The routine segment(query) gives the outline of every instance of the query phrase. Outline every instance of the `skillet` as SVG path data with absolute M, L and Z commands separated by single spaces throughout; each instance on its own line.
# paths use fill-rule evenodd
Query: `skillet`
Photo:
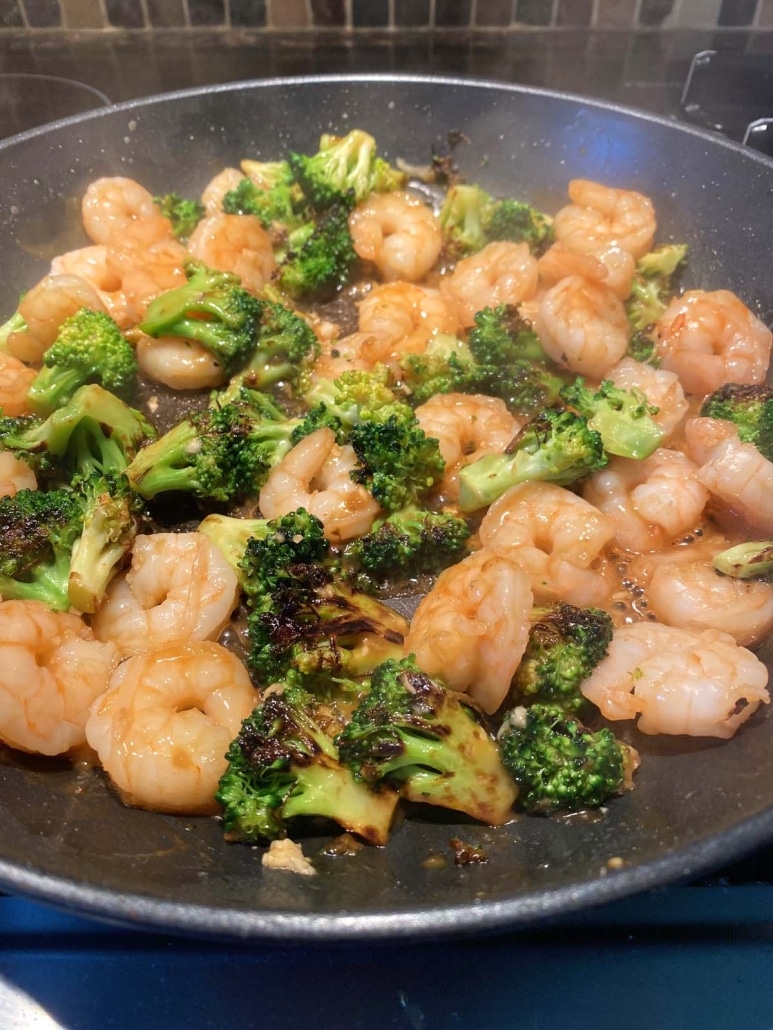
M 397 829 L 388 847 L 336 857 L 324 854 L 330 835 L 303 841 L 319 872 L 315 878 L 262 872 L 259 849 L 225 844 L 217 820 L 171 817 L 123 808 L 96 770 L 0 751 L 0 888 L 85 914 L 143 928 L 222 939 L 332 941 L 418 937 L 513 928 L 707 871 L 773 839 L 773 756 L 771 715 L 760 711 L 729 743 L 630 736 L 643 755 L 636 788 L 600 814 L 559 819 L 521 818 L 495 831 L 434 810 L 420 812 Z M 127 103 L 52 124 L 0 143 L 0 180 L 4 200 L 0 222 L 0 302 L 6 318 L 22 292 L 44 274 L 52 255 L 86 243 L 77 220 L 78 200 L 88 182 L 101 175 L 130 175 L 156 194 L 172 189 L 194 196 L 218 170 L 247 156 L 271 160 L 289 149 L 313 151 L 322 131 L 345 132 L 356 126 L 373 132 L 384 155 L 421 165 L 454 129 L 468 137 L 454 155 L 466 178 L 552 211 L 563 203 L 569 178 L 584 177 L 639 190 L 653 198 L 660 223 L 659 241 L 684 240 L 690 245 L 690 278 L 685 285 L 733 289 L 770 325 L 773 314 L 770 250 L 773 239 L 773 163 L 723 139 L 649 115 L 558 93 L 476 81 L 391 75 L 259 81 L 180 92 Z M 487 864 L 455 866 L 449 840 L 455 836 L 487 852 Z M 765 645 L 761 656 L 770 664 L 773 651 Z

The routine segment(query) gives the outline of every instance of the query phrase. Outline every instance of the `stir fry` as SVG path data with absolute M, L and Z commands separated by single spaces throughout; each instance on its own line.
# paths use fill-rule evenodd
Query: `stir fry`
M 521 197 L 495 196 L 439 161 L 419 181 L 378 155 L 374 137 L 356 129 L 344 137 L 322 136 L 318 151 L 227 167 L 194 198 L 154 195 L 129 178 L 101 178 L 87 187 L 81 208 L 88 245 L 55 258 L 48 275 L 28 289 L 0 331 L 0 736 L 9 748 L 49 755 L 92 754 L 124 804 L 162 812 L 217 816 L 228 841 L 264 844 L 331 823 L 373 845 L 386 845 L 399 811 L 437 805 L 490 825 L 506 824 L 519 812 L 539 815 L 601 806 L 634 786 L 637 733 L 729 738 L 768 700 L 767 669 L 752 651 L 773 628 L 773 390 L 766 385 L 772 332 L 729 290 L 681 290 L 688 248 L 662 238 L 651 199 L 623 186 L 571 180 L 566 204 L 550 216 Z

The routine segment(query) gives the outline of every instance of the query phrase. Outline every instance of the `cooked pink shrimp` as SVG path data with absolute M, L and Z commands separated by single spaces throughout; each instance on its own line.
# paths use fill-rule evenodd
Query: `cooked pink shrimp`
M 479 536 L 482 545 L 519 563 L 529 574 L 534 595 L 538 602 L 562 600 L 580 607 L 603 605 L 611 594 L 611 585 L 594 565 L 615 531 L 608 517 L 571 491 L 553 484 L 532 482 L 513 487 L 495 501 L 481 522 Z
M 126 574 L 113 580 L 101 605 L 91 622 L 97 639 L 114 641 L 123 655 L 145 653 L 192 640 L 217 639 L 238 603 L 238 582 L 235 574 L 217 547 L 202 533 L 161 533 L 137 537 L 133 546 L 131 567 Z
M 108 248 L 108 263 L 120 278 L 121 290 L 110 295 L 106 302 L 112 313 L 111 304 L 116 305 L 121 301 L 125 313 L 123 317 L 130 324 L 136 324 L 143 319 L 149 301 L 162 292 L 175 288 L 186 281 L 184 266 L 187 255 L 185 248 L 177 240 L 164 240 L 142 249 Z M 121 315 L 112 314 L 120 323 L 124 325 Z
M 226 380 L 222 365 L 207 348 L 197 342 L 175 337 L 152 338 L 142 334 L 137 341 L 136 352 L 139 367 L 143 374 L 153 381 L 161 383 L 175 390 L 189 390 L 218 387 Z
M 591 378 L 600 379 L 623 357 L 628 345 L 628 321 L 622 301 L 607 286 L 575 275 L 563 279 L 546 293 L 541 303 L 534 327 L 546 351 L 553 360 L 572 371 Z
M 439 220 L 424 202 L 406 193 L 392 192 L 373 194 L 355 208 L 349 216 L 349 226 L 355 251 L 361 259 L 374 263 L 385 280 L 398 280 L 413 282 L 423 279 L 435 265 L 441 251 L 443 238 Z
M 204 188 L 201 195 L 201 201 L 204 206 L 207 215 L 217 214 L 222 211 L 222 202 L 225 194 L 236 188 L 245 177 L 244 173 L 235 167 L 226 167 L 214 176 Z
M 271 240 L 256 216 L 219 213 L 204 218 L 199 223 L 188 241 L 188 250 L 191 255 L 214 269 L 234 273 L 240 277 L 242 284 L 246 289 L 256 292 L 260 290 L 270 278 L 275 268 L 275 261 Z
M 466 465 L 488 454 L 503 453 L 521 427 L 521 423 L 512 416 L 501 399 L 480 395 L 451 394 L 433 396 L 430 400 L 416 408 L 416 416 L 421 427 L 428 436 L 438 440 L 441 454 L 446 464 L 444 475 L 439 490 L 444 502 L 457 501 L 459 493 L 459 471 Z
M 455 309 L 459 324 L 465 328 L 474 325 L 475 314 L 483 308 L 506 304 L 517 305 L 534 297 L 538 283 L 538 265 L 527 244 L 518 244 L 510 242 L 493 242 L 484 247 L 481 251 L 459 261 L 450 275 L 441 280 L 441 293 L 449 305 Z
M 322 521 L 327 539 L 336 542 L 342 542 L 368 533 L 381 508 L 367 489 L 353 481 L 350 474 L 357 464 L 356 456 L 350 445 L 338 447 L 332 429 L 321 428 L 303 439 L 272 469 L 260 492 L 259 505 L 262 515 L 269 519 L 277 518 L 303 507 Z
M 469 693 L 488 714 L 495 712 L 506 698 L 512 678 L 524 652 L 528 639 L 533 598 L 528 575 L 518 563 L 503 555 L 484 547 L 455 565 L 443 571 L 416 611 L 405 644 L 406 653 L 415 653 L 418 665 L 430 676 L 438 676 L 451 689 Z
M 30 413 L 27 403 L 27 394 L 30 386 L 37 374 L 35 369 L 30 368 L 17 358 L 10 354 L 0 351 L 0 410 L 4 416 L 17 416 Z
M 322 380 L 333 380 L 346 371 L 359 370 L 371 370 L 374 362 L 363 356 L 363 352 L 375 353 L 382 349 L 388 352 L 389 347 L 382 338 L 371 333 L 355 332 L 343 338 L 321 341 L 321 352 L 312 370 L 311 379 L 313 383 Z
M 174 237 L 171 222 L 160 213 L 151 193 L 134 180 L 124 177 L 105 177 L 94 181 L 88 187 L 82 200 L 82 214 L 85 231 L 94 243 L 125 247 L 148 246 Z
M 457 332 L 458 324 L 455 314 L 437 290 L 401 282 L 395 282 L 374 287 L 359 304 L 359 331 L 371 338 L 361 340 L 359 349 L 361 358 L 369 363 L 370 367 L 378 363 L 396 362 L 403 354 L 424 352 L 431 338 L 439 334 Z
M 713 628 L 728 633 L 742 646 L 751 647 L 759 643 L 773 627 L 773 588 L 770 584 L 757 581 L 747 581 L 721 575 L 707 560 L 656 566 L 647 589 L 647 597 L 650 609 L 661 622 L 671 626 L 699 629 Z
M 608 466 L 596 473 L 582 485 L 583 497 L 612 521 L 616 540 L 621 547 L 640 554 L 662 549 L 679 536 L 695 528 L 699 524 L 709 493 L 699 480 L 697 465 L 681 452 L 665 448 L 660 448 L 643 461 L 613 457 Z
M 705 394 L 715 391 L 725 383 L 759 384 L 765 381 L 769 363 L 773 334 L 734 294 L 726 290 L 704 292 L 695 290 L 673 299 L 657 324 L 656 348 L 663 368 L 676 373 L 688 393 Z
M 84 307 L 96 311 L 105 312 L 105 306 L 95 288 L 83 278 L 73 275 L 47 275 L 28 291 L 20 301 L 18 311 L 27 324 L 27 329 L 9 334 L 6 349 L 19 360 L 31 363 L 39 363 L 47 349 L 53 344 L 63 321 Z
M 7 451 L 0 451 L 0 497 L 13 497 L 21 490 L 37 490 L 37 482 L 36 477 L 30 466 Z
M 689 405 L 685 398 L 684 391 L 678 377 L 675 373 L 637 361 L 627 356 L 607 371 L 605 377 L 621 388 L 627 390 L 638 390 L 644 393 L 650 405 L 659 409 L 652 416 L 653 420 L 663 428 L 667 438 L 679 427 L 688 411 Z
M 111 258 L 111 248 L 96 244 L 62 254 L 52 259 L 50 275 L 75 275 L 84 279 L 93 286 L 108 313 L 123 329 L 138 321 L 128 311 L 128 304 L 122 289 L 121 277 L 115 263 Z
M 615 293 L 620 299 L 625 300 L 630 294 L 635 265 L 633 257 L 620 246 L 611 245 L 581 253 L 571 250 L 562 243 L 554 243 L 538 261 L 539 279 L 545 285 L 550 287 L 569 275 L 577 275 L 590 280 L 601 281 Z
M 119 660 L 118 650 L 114 644 L 98 642 L 83 620 L 74 614 L 50 611 L 44 603 L 33 601 L 9 600 L 0 603 L 0 739 L 13 748 L 48 755 L 61 754 L 85 742 L 85 726 L 90 706 L 107 688 L 109 679 Z
M 582 692 L 609 720 L 632 719 L 639 715 L 638 729 L 647 734 L 671 734 L 728 738 L 754 713 L 761 703 L 769 703 L 767 667 L 753 654 L 736 643 L 732 636 L 714 629 L 700 630 L 680 629 L 649 621 L 616 628 L 607 656 L 582 685 Z
M 219 780 L 227 768 L 226 750 L 259 699 L 243 664 L 225 648 L 210 641 L 193 641 L 125 660 L 111 678 L 109 687 L 93 706 L 85 729 L 89 745 L 96 751 L 103 766 L 126 804 L 157 811 L 190 814 L 213 814 L 218 810 L 214 798 Z
M 606 246 L 615 245 L 627 251 L 636 261 L 651 249 L 657 227 L 654 208 L 650 199 L 639 192 L 611 188 L 589 180 L 575 179 L 569 183 L 568 193 L 572 203 L 559 211 L 554 218 L 555 239 L 568 248 L 579 253 L 592 253 Z

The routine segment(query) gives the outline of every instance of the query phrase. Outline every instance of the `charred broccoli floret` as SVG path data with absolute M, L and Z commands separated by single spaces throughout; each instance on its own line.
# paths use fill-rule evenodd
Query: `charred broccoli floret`
M 740 440 L 745 443 L 752 443 L 768 461 L 773 461 L 773 389 L 766 384 L 750 385 L 728 383 L 705 399 L 700 412 L 700 416 L 731 421 L 737 429 Z
M 773 540 L 743 542 L 731 547 L 715 555 L 713 559 L 713 565 L 719 572 L 732 577 L 742 579 L 770 579 L 773 574 Z

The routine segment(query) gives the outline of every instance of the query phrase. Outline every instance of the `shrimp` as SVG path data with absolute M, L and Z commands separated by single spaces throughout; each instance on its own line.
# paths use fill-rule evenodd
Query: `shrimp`
M 610 720 L 632 719 L 639 715 L 638 729 L 647 734 L 677 734 L 730 738 L 762 703 L 769 703 L 767 668 L 752 652 L 738 645 L 729 634 L 714 629 L 688 630 L 650 622 L 641 622 L 616 629 L 607 655 L 582 685 L 582 692 Z
M 699 629 L 713 628 L 730 634 L 740 646 L 753 647 L 773 628 L 773 588 L 770 584 L 757 581 L 746 581 L 721 575 L 710 562 L 694 561 L 671 565 L 660 565 L 654 571 L 647 590 L 648 605 L 659 621 L 671 626 Z
M 37 482 L 35 474 L 27 464 L 7 451 L 0 451 L 0 497 L 13 497 L 21 490 L 37 490 Z
M 725 290 L 706 292 L 694 290 L 673 299 L 656 324 L 656 349 L 663 368 L 676 373 L 687 393 L 706 394 L 719 389 L 726 381 L 741 384 L 762 384 L 765 380 L 769 363 L 773 334 L 732 292 Z
M 227 768 L 226 751 L 259 698 L 242 663 L 224 647 L 210 641 L 193 641 L 125 660 L 111 678 L 108 690 L 94 703 L 86 727 L 86 738 L 127 805 L 180 814 L 214 814 L 218 810 L 214 797 L 219 780 Z
M 52 612 L 45 604 L 35 601 L 9 600 L 0 603 L 0 739 L 13 748 L 48 755 L 61 754 L 86 742 L 85 727 L 90 706 L 107 688 L 110 676 L 119 661 L 119 651 L 113 643 L 95 641 L 94 635 L 81 618 L 72 613 Z
M 4 416 L 17 416 L 30 413 L 27 403 L 27 394 L 32 381 L 36 378 L 37 372 L 12 355 L 0 351 L 0 409 Z
M 592 251 L 580 253 L 572 250 L 560 243 L 554 243 L 538 261 L 540 283 L 550 287 L 569 275 L 577 275 L 587 279 L 603 282 L 623 301 L 630 295 L 635 265 L 633 257 L 621 247 L 614 245 L 599 248 Z
M 506 698 L 512 678 L 525 650 L 530 630 L 530 615 L 534 600 L 527 572 L 511 558 L 485 547 L 444 571 L 416 610 L 405 644 L 406 653 L 414 653 L 419 667 L 430 676 L 437 675 L 453 690 L 468 692 L 486 713 L 494 713 Z
M 614 526 L 609 518 L 572 492 L 555 484 L 531 482 L 513 487 L 494 502 L 481 522 L 479 536 L 482 545 L 508 557 L 522 566 L 530 576 L 532 589 L 538 602 L 562 600 L 579 607 L 605 604 L 610 595 L 611 588 L 602 572 L 592 566 L 614 534 Z
M 486 396 L 450 393 L 435 396 L 415 410 L 419 424 L 427 436 L 438 440 L 440 452 L 445 462 L 445 473 L 439 488 L 445 502 L 459 500 L 459 472 L 466 465 L 487 454 L 503 453 L 521 427 L 521 423 L 512 416 L 501 399 Z
M 601 379 L 611 367 L 621 360 L 628 346 L 628 321 L 622 301 L 604 284 L 576 276 L 570 276 L 563 279 L 546 293 L 539 308 L 534 327 L 548 355 L 560 365 L 589 378 Z
M 389 351 L 382 338 L 370 333 L 355 332 L 341 339 L 321 340 L 321 352 L 313 368 L 311 375 L 312 384 L 322 380 L 333 380 L 339 377 L 343 372 L 355 370 L 371 370 L 374 364 L 363 356 L 363 352 L 376 353 L 383 345 Z
M 477 312 L 484 308 L 505 304 L 517 305 L 534 297 L 538 287 L 538 265 L 527 244 L 508 242 L 492 242 L 477 253 L 459 261 L 450 275 L 442 279 L 440 288 L 443 297 L 456 312 L 460 325 L 465 328 L 472 326 Z
M 256 292 L 260 290 L 270 278 L 275 268 L 274 254 L 270 238 L 256 216 L 219 213 L 204 218 L 199 223 L 188 241 L 188 253 L 213 268 L 238 275 L 246 289 Z
M 109 295 L 106 301 L 109 309 L 121 302 L 123 306 L 123 312 L 114 315 L 120 324 L 138 324 L 144 317 L 148 302 L 160 293 L 173 289 L 186 281 L 184 267 L 188 252 L 177 240 L 163 240 L 143 249 L 113 248 L 108 251 L 108 263 L 120 277 L 121 290 Z
M 349 215 L 349 226 L 355 251 L 361 259 L 375 264 L 384 279 L 415 282 L 424 278 L 435 265 L 442 247 L 443 237 L 439 221 L 430 208 L 419 199 L 403 192 L 392 192 L 384 194 L 374 193 Z
M 368 533 L 381 508 L 367 489 L 353 481 L 350 474 L 358 463 L 352 446 L 337 446 L 334 432 L 328 428 L 321 428 L 300 441 L 271 471 L 260 492 L 259 505 L 262 515 L 269 519 L 277 518 L 303 507 L 323 522 L 326 537 L 333 542 L 342 542 Z
M 651 417 L 664 430 L 666 438 L 672 435 L 681 424 L 689 408 L 682 386 L 676 374 L 626 357 L 608 370 L 605 377 L 621 388 L 629 391 L 638 390 L 644 393 L 650 405 L 658 409 Z
M 639 192 L 611 188 L 589 180 L 575 179 L 569 183 L 568 192 L 571 203 L 557 212 L 553 224 L 557 241 L 571 250 L 581 253 L 592 253 L 606 246 L 618 246 L 637 260 L 651 249 L 657 226 L 654 208 L 650 199 Z
M 627 550 L 642 553 L 660 550 L 680 535 L 691 530 L 698 524 L 708 499 L 708 492 L 698 479 L 698 466 L 682 452 L 661 447 L 646 459 L 637 460 L 614 457 L 605 468 L 594 474 L 582 487 L 584 499 L 607 516 L 614 527 L 614 535 L 619 545 Z
M 431 338 L 442 333 L 455 334 L 460 326 L 451 308 L 439 291 L 403 282 L 394 282 L 374 287 L 359 305 L 358 329 L 366 336 L 359 346 L 360 357 L 372 367 L 378 363 L 398 362 L 401 356 L 408 353 L 422 353 Z
M 123 328 L 127 328 L 138 320 L 129 312 L 126 298 L 121 288 L 123 282 L 113 259 L 111 248 L 96 244 L 68 252 L 53 258 L 50 269 L 50 275 L 77 275 L 93 286 L 108 313 Z
M 88 187 L 83 197 L 82 206 L 83 225 L 87 234 L 94 243 L 122 247 L 147 247 L 164 240 L 174 239 L 171 221 L 162 215 L 150 192 L 134 180 L 124 177 L 105 177 L 94 181 Z
M 6 344 L 8 352 L 22 361 L 30 363 L 39 363 L 47 349 L 54 343 L 61 325 L 66 319 L 84 307 L 96 311 L 105 312 L 105 306 L 95 288 L 83 278 L 75 275 L 47 275 L 28 291 L 20 301 L 18 311 L 28 326 L 24 330 L 10 333 Z
M 114 641 L 124 656 L 145 653 L 192 640 L 216 639 L 226 625 L 238 601 L 238 578 L 217 547 L 202 533 L 161 533 L 137 537 L 133 546 L 132 561 L 129 571 L 112 582 L 92 622 L 97 639 Z
M 207 215 L 213 215 L 222 211 L 222 202 L 225 195 L 238 186 L 245 176 L 238 168 L 227 167 L 212 178 L 201 193 L 201 201 L 204 206 Z
M 139 336 L 136 347 L 137 360 L 140 370 L 150 379 L 176 390 L 190 390 L 217 387 L 225 382 L 225 374 L 221 364 L 208 349 L 198 342 L 174 337 L 151 338 L 143 334 Z

